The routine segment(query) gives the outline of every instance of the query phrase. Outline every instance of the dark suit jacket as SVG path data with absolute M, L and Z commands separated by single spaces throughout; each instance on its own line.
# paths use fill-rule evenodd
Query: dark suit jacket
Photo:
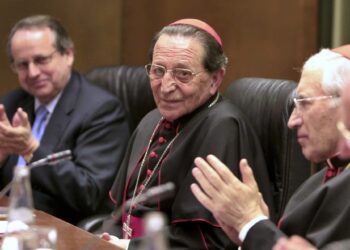
M 83 218 L 94 213 L 104 212 L 111 209 L 108 192 L 124 153 L 129 135 L 128 126 L 125 113 L 121 103 L 111 94 L 87 82 L 85 78 L 74 71 L 69 82 L 63 91 L 62 95 L 54 110 L 50 120 L 46 127 L 40 146 L 34 154 L 32 161 L 36 161 L 54 152 L 70 149 L 73 155 L 72 160 L 66 161 L 53 166 L 44 166 L 32 169 L 31 176 L 34 204 L 36 208 L 47 212 L 72 223 L 76 223 Z M 8 117 L 11 120 L 18 107 L 22 107 L 29 115 L 29 119 L 33 124 L 34 108 L 34 98 L 22 90 L 15 90 L 0 100 L 5 106 Z M 0 182 L 1 188 L 12 179 L 13 168 L 17 161 L 17 156 L 11 155 L 0 169 Z
M 328 244 L 335 241 L 343 241 L 350 238 L 350 232 L 349 228 L 350 218 L 350 169 L 344 170 L 344 172 L 325 183 L 322 182 L 325 174 L 325 169 L 310 177 L 292 197 L 288 203 L 285 211 L 280 223 L 280 229 L 269 220 L 262 221 L 258 223 L 250 229 L 243 244 L 243 249 L 260 249 L 258 250 L 270 249 L 280 237 L 286 236 L 297 235 L 304 237 L 320 249 L 324 247 Z

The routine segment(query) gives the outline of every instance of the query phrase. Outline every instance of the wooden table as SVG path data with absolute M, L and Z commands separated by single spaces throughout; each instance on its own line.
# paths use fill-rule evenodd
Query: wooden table
M 58 236 L 57 250 L 102 250 L 106 249 L 111 250 L 121 250 L 120 248 L 108 242 L 101 239 L 95 235 L 81 229 L 75 226 L 53 216 L 42 211 L 35 210 L 35 225 L 52 226 L 56 228 Z M 5 197 L 0 200 L 0 206 L 8 206 L 8 198 Z

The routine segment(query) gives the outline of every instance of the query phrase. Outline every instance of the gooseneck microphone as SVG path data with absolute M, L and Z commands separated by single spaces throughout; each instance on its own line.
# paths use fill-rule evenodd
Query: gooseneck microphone
M 134 206 L 142 202 L 143 204 L 151 205 L 167 198 L 172 197 L 175 193 L 175 184 L 171 182 L 167 182 L 167 183 L 152 187 L 134 199 L 132 198 L 128 199 L 125 203 L 118 208 L 112 212 L 112 218 L 102 225 L 102 231 L 107 232 L 111 230 L 116 222 L 120 219 L 123 211 L 128 209 L 132 206 Z M 91 239 L 85 244 L 83 245 L 81 249 L 86 250 L 92 250 L 95 245 Z
M 173 196 L 175 192 L 175 184 L 171 182 L 167 182 L 167 183 L 152 187 L 134 199 L 132 198 L 129 199 L 122 205 L 117 209 L 111 212 L 114 219 L 113 218 L 112 223 L 116 223 L 121 217 L 123 210 L 127 210 L 132 206 L 134 206 L 142 202 L 143 203 L 147 205 L 151 205 L 156 203 L 159 201 Z M 109 225 L 104 228 L 108 231 L 109 227 L 111 227 L 114 225 Z
M 36 167 L 42 166 L 45 165 L 54 165 L 62 161 L 68 160 L 71 159 L 71 150 L 66 150 L 64 151 L 63 151 L 51 154 L 47 156 L 46 157 L 31 163 L 25 166 L 26 167 L 30 170 Z M 5 196 L 6 193 L 10 190 L 12 183 L 12 181 L 10 181 L 0 192 L 0 199 Z
M 71 150 L 66 150 L 64 151 L 63 151 L 51 154 L 42 159 L 38 160 L 27 165 L 28 168 L 31 169 L 39 166 L 46 165 L 54 165 L 62 161 L 69 160 L 72 158 Z
M 167 183 L 157 186 L 149 188 L 147 191 L 138 196 L 133 200 L 132 198 L 127 200 L 124 205 L 124 209 L 129 209 L 130 206 L 136 205 L 139 203 L 146 203 L 150 205 L 155 203 L 159 201 L 170 197 L 175 194 L 174 193 L 175 189 L 175 184 L 171 182 L 167 182 Z

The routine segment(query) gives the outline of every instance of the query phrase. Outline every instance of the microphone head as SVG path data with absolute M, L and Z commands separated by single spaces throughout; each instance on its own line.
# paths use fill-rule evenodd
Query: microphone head
M 48 165 L 54 165 L 62 161 L 69 160 L 73 157 L 70 156 L 72 155 L 71 150 L 66 150 L 60 152 L 51 154 L 42 159 L 38 160 L 27 165 L 28 168 L 31 169 L 35 168 L 39 166 Z
M 135 205 L 142 202 L 147 205 L 152 205 L 160 201 L 168 198 L 173 196 L 175 193 L 175 184 L 171 182 L 167 182 L 167 183 L 159 185 L 159 186 L 152 187 L 150 188 L 142 194 L 136 199 L 134 200 L 130 199 L 125 203 L 125 207 L 126 209 L 133 205 Z
M 169 182 L 164 184 L 150 188 L 149 190 L 144 193 L 146 200 L 148 203 L 151 202 L 156 202 L 161 199 L 166 199 L 174 195 L 175 191 L 175 184 L 171 182 Z
M 51 164 L 55 164 L 63 160 L 66 160 L 71 159 L 71 150 L 66 150 L 57 153 L 53 153 L 53 154 L 47 156 L 48 163 Z

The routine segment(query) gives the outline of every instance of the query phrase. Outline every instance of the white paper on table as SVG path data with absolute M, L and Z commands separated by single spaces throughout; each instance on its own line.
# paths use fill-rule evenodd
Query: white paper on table
M 8 221 L 6 221 L 0 220 L 0 234 L 4 234 L 6 232 L 7 228 Z

